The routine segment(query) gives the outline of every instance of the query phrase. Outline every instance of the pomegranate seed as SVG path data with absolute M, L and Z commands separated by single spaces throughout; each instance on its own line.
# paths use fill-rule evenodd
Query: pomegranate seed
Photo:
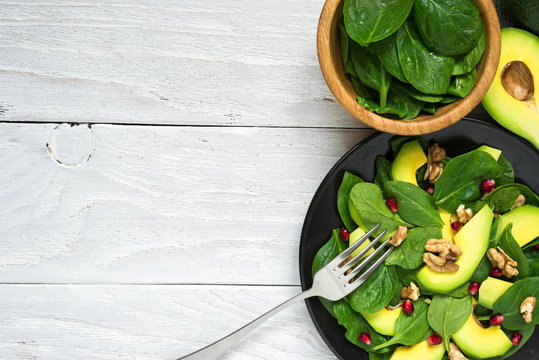
M 477 294 L 479 289 L 481 285 L 479 282 L 472 282 L 468 288 L 469 294 L 473 296 Z
M 341 227 L 340 231 L 340 235 L 342 239 L 346 242 L 350 241 L 349 240 L 350 234 L 348 230 L 344 227 Z
M 494 216 L 494 219 L 496 219 L 496 217 L 500 214 L 497 212 L 493 212 Z
M 512 342 L 514 346 L 518 346 L 521 341 L 523 337 L 523 335 L 521 333 L 517 332 L 513 332 L 511 336 L 511 342 Z
M 458 222 L 453 222 L 450 224 L 452 229 L 457 232 L 462 228 L 462 224 L 461 223 L 457 221 Z
M 504 320 L 504 319 L 503 315 L 499 314 L 497 314 L 490 317 L 489 322 L 491 326 L 496 326 L 501 325 Z
M 503 275 L 503 271 L 497 268 L 492 268 L 490 272 L 489 271 L 489 276 L 494 277 L 499 277 Z
M 434 333 L 427 338 L 427 342 L 431 345 L 438 345 L 442 343 L 442 338 L 439 334 L 435 333 Z
M 402 306 L 402 311 L 407 315 L 411 315 L 414 311 L 414 306 L 411 300 L 410 299 L 406 299 L 408 300 L 405 300 Z
M 434 193 L 434 188 L 432 186 L 428 186 L 424 188 L 424 192 L 425 191 L 431 195 L 435 194 Z
M 358 338 L 359 341 L 364 343 L 369 346 L 371 345 L 371 338 L 370 334 L 366 333 L 361 333 Z
M 394 198 L 388 198 L 385 203 L 388 208 L 394 213 L 396 213 L 398 210 L 397 200 Z
M 538 251 L 539 250 L 539 243 L 535 245 L 535 247 Z
M 485 195 L 491 192 L 495 189 L 495 180 L 491 179 L 487 179 L 482 182 L 480 186 L 481 192 Z

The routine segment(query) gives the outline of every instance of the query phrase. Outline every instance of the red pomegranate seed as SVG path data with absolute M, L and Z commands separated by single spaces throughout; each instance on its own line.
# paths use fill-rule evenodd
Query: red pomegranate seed
M 431 345 L 438 345 L 442 343 L 442 338 L 439 334 L 435 333 L 434 333 L 427 338 L 427 342 Z
M 452 229 L 457 232 L 462 228 L 462 224 L 461 223 L 457 221 L 458 222 L 453 222 L 450 224 Z
M 469 294 L 473 296 L 477 294 L 479 289 L 481 285 L 479 282 L 472 282 L 468 288 Z
M 500 214 L 497 212 L 493 212 L 494 216 L 494 219 L 496 219 L 496 217 Z
M 502 270 L 501 270 L 497 268 L 492 268 L 489 274 L 489 276 L 494 277 L 499 277 L 503 275 L 503 274 Z
M 482 182 L 480 186 L 481 192 L 485 195 L 491 192 L 495 189 L 495 180 L 491 179 L 487 179 Z
M 371 345 L 371 338 L 370 334 L 366 333 L 361 333 L 358 338 L 359 341 L 364 343 L 369 346 Z
M 499 314 L 497 314 L 490 317 L 489 322 L 491 326 L 496 326 L 501 325 L 504 320 L 504 319 L 503 315 Z
M 340 231 L 340 235 L 342 239 L 346 242 L 350 241 L 349 240 L 350 234 L 348 230 L 344 227 L 341 227 Z
M 511 342 L 512 342 L 514 346 L 518 346 L 521 341 L 523 337 L 523 335 L 521 333 L 517 332 L 513 332 L 511 336 Z
M 435 194 L 434 193 L 434 188 L 432 186 L 428 186 L 424 188 L 424 192 L 425 191 L 431 195 Z
M 388 198 L 385 203 L 388 208 L 394 213 L 396 213 L 398 210 L 397 200 L 394 198 Z
M 414 306 L 411 300 L 410 299 L 406 299 L 408 300 L 405 300 L 402 306 L 402 311 L 407 315 L 411 315 L 414 311 Z
M 535 245 L 535 247 L 538 251 L 539 250 L 539 243 Z

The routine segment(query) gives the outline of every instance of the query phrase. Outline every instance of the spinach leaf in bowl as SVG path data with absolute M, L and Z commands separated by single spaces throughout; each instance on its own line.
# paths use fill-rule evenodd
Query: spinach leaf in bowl
M 359 96 L 357 100 L 360 105 L 371 111 L 373 111 L 379 114 L 392 114 L 396 115 L 400 118 L 414 118 L 422 109 L 424 102 L 415 99 L 407 94 L 396 92 L 391 89 L 388 94 L 387 104 L 384 106 L 379 105 L 377 101 L 366 99 Z
M 355 76 L 351 76 L 351 81 L 355 91 L 357 92 L 359 96 L 368 99 L 374 99 L 378 96 L 377 95 L 376 91 L 366 86 L 362 83 L 360 79 Z
M 421 37 L 428 48 L 440 54 L 448 56 L 464 54 L 473 49 L 476 45 L 483 31 L 483 26 L 479 11 L 472 0 L 416 0 L 414 6 L 414 19 Z
M 381 40 L 387 37 L 396 31 L 406 19 L 413 5 L 413 0 L 379 0 L 375 1 L 369 0 L 345 0 L 343 9 L 344 19 L 347 31 L 350 37 L 362 46 L 366 46 L 373 42 Z
M 376 42 L 371 45 L 375 51 L 382 64 L 388 72 L 402 82 L 408 83 L 406 79 L 401 67 L 398 59 L 398 55 L 396 43 L 396 33 L 394 33 L 386 38 L 380 41 Z
M 436 95 L 426 94 L 416 89 L 412 85 L 402 83 L 394 80 L 391 85 L 391 90 L 395 90 L 396 92 L 403 93 L 407 94 L 416 99 L 420 101 L 431 103 L 437 103 L 443 99 L 443 95 Z
M 454 65 L 454 58 L 436 54 L 429 50 L 422 42 L 413 22 L 408 21 L 397 31 L 397 46 L 400 64 L 407 80 L 418 90 L 424 93 L 433 94 L 445 94 L 449 86 L 451 75 Z
M 486 45 L 484 30 L 476 46 L 466 54 L 460 55 L 455 57 L 455 64 L 451 75 L 460 75 L 468 73 L 474 69 L 479 62 L 485 49 Z
M 468 95 L 471 91 L 475 83 L 476 75 L 476 71 L 474 68 L 471 72 L 466 74 L 455 76 L 452 79 L 448 89 L 447 94 L 457 96 L 463 98 Z

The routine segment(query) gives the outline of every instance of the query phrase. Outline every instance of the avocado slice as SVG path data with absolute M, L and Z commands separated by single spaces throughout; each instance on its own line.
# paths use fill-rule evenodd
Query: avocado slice
M 537 225 L 539 222 L 539 208 L 528 204 L 525 204 L 506 213 L 501 216 L 498 236 L 503 231 L 508 224 L 512 223 L 513 225 L 511 232 L 518 244 L 522 247 L 524 246 L 539 236 L 539 228 Z
M 482 101 L 484 107 L 494 119 L 504 127 L 528 140 L 539 149 L 539 111 L 535 92 L 539 91 L 539 38 L 523 30 L 512 28 L 507 28 L 501 30 L 501 55 L 496 75 L 492 84 Z
M 427 158 L 418 140 L 413 140 L 403 144 L 392 164 L 391 171 L 391 175 L 394 181 L 395 180 L 412 183 L 417 186 L 416 173 L 419 167 L 420 167 L 427 162 Z
M 478 359 L 483 359 L 503 355 L 513 346 L 510 340 L 501 329 L 501 326 L 492 326 L 485 328 L 479 323 L 472 311 L 469 317 L 465 323 L 456 333 L 451 336 L 455 343 L 465 355 Z
M 358 240 L 366 233 L 363 229 L 358 227 L 357 229 L 353 231 L 350 235 L 349 242 L 349 247 L 353 245 Z M 349 256 L 353 257 L 361 252 L 364 248 L 370 244 L 370 241 L 371 240 L 367 239 Z M 363 256 L 368 256 L 374 252 L 374 248 L 372 248 Z
M 456 262 L 459 266 L 458 271 L 444 273 L 436 272 L 425 266 L 418 272 L 417 276 L 420 286 L 428 290 L 443 293 L 447 293 L 462 285 L 469 280 L 488 249 L 491 225 L 494 216 L 492 211 L 486 204 L 481 210 L 472 217 L 470 221 L 459 230 L 453 237 L 454 243 L 460 247 L 463 253 L 461 257 Z
M 395 334 L 395 323 L 401 312 L 403 308 L 399 308 L 394 310 L 389 310 L 385 308 L 377 312 L 370 314 L 362 314 L 365 319 L 371 325 L 374 330 L 383 335 L 392 336 Z
M 483 151 L 489 153 L 497 162 L 502 152 L 501 150 L 485 145 L 481 145 L 477 150 Z
M 440 344 L 438 345 L 430 345 L 426 340 L 412 346 L 400 346 L 396 348 L 390 359 L 391 360 L 415 360 L 419 359 L 424 360 L 441 360 L 445 352 L 444 346 Z
M 442 238 L 448 241 L 452 241 L 453 237 L 456 233 L 451 227 L 451 213 L 441 208 L 438 208 L 438 211 L 441 218 L 443 222 L 443 225 L 441 230 L 442 232 Z
M 507 281 L 502 280 L 490 277 L 489 277 L 484 281 L 482 282 L 479 291 L 479 295 L 478 300 L 479 304 L 489 309 L 492 309 L 494 303 L 507 289 L 513 285 L 513 284 Z

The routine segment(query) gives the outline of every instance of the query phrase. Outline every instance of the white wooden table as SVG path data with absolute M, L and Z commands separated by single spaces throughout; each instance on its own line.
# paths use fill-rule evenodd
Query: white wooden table
M 320 182 L 337 159 L 372 132 L 345 112 L 329 92 L 318 68 L 314 35 L 323 0 L 109 0 L 56 0 L 52 1 L 0 0 L 0 359 L 174 359 L 212 342 L 300 291 L 298 268 L 298 247 L 302 223 L 311 199 Z M 303 304 L 296 304 L 251 334 L 224 357 L 228 359 L 334 359 L 318 335 Z
M 318 67 L 315 43 L 316 26 L 323 0 L 171 0 L 123 1 L 69 0 L 42 1 L 10 0 L 0 2 L 0 359 L 173 359 L 214 341 L 299 291 L 298 249 L 301 224 L 316 188 L 333 163 L 352 146 L 372 133 L 346 113 L 329 93 Z M 304 304 L 296 304 L 254 332 L 227 354 L 226 359 L 333 359 L 310 321 Z

